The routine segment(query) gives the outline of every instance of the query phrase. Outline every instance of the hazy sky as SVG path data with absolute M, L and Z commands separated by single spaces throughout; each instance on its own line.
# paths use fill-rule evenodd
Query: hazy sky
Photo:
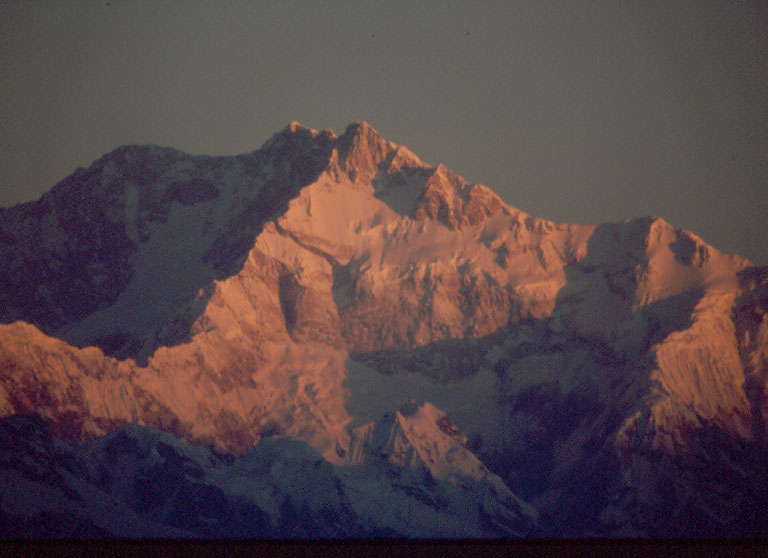
M 339 134 L 351 121 L 366 120 L 388 140 L 405 145 L 430 164 L 441 162 L 469 180 L 491 186 L 509 203 L 534 215 L 564 222 L 606 222 L 653 214 L 692 231 L 722 251 L 740 254 L 759 264 L 768 264 L 768 14 L 766 2 L 473 1 L 217 2 L 174 1 L 30 2 L 0 1 L 0 206 L 35 199 L 73 171 L 120 145 L 132 143 L 169 145 L 191 153 L 234 154 L 253 151 L 293 119 L 317 129 L 332 128 Z

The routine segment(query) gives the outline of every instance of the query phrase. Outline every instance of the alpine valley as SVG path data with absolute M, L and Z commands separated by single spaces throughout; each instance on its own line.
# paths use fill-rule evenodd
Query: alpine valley
M 768 398 L 768 270 L 707 245 L 695 235 L 652 216 L 603 225 L 567 225 L 539 219 L 506 204 L 491 189 L 424 162 L 406 148 L 387 141 L 365 122 L 354 123 L 340 136 L 293 123 L 253 153 L 229 157 L 194 156 L 157 146 L 120 147 L 56 185 L 39 200 L 0 210 L 0 537 L 216 538 L 432 538 L 768 536 Z

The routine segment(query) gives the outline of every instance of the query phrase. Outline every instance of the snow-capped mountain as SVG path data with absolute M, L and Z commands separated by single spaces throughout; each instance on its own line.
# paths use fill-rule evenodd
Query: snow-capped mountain
M 51 456 L 69 455 L 77 470 L 62 497 L 93 532 L 121 536 L 129 523 L 147 536 L 248 536 L 300 536 L 626 536 L 766 534 L 766 396 L 768 373 L 768 270 L 716 250 L 694 235 L 653 216 L 604 225 L 564 225 L 536 218 L 508 205 L 489 189 L 422 161 L 407 149 L 385 140 L 366 123 L 354 123 L 340 136 L 293 123 L 253 153 L 232 157 L 190 156 L 168 148 L 123 146 L 64 180 L 38 201 L 0 210 L 0 413 L 6 417 L 35 413 L 46 421 L 26 427 Z M 150 483 L 161 445 L 185 457 L 164 460 L 167 479 L 186 478 L 187 457 L 199 469 L 191 490 L 214 493 L 237 526 L 208 511 L 177 521 L 170 503 L 147 508 L 137 502 L 135 482 Z M 38 458 L 23 434 L 3 452 L 2 518 L 23 517 L 28 527 L 65 508 L 18 503 L 24 493 L 54 490 L 46 478 L 25 473 Z M 117 447 L 135 467 L 103 481 L 93 468 L 114 469 L 107 447 Z M 93 514 L 118 518 L 108 525 L 94 521 Z
M 187 444 L 167 433 L 130 424 L 76 448 L 52 437 L 44 422 L 35 415 L 11 417 L 0 424 L 0 439 L 3 443 L 1 486 L 4 497 L 0 534 L 9 537 L 230 538 L 452 537 L 521 537 L 531 532 L 537 512 L 513 496 L 501 480 L 482 466 L 476 458 L 448 453 L 458 463 L 470 462 L 478 468 L 451 480 L 432 476 L 431 469 L 440 453 L 425 462 L 413 457 L 409 463 L 389 463 L 380 453 L 370 454 L 360 466 L 340 466 L 329 463 L 305 442 L 282 437 L 267 438 L 240 456 L 223 455 L 204 447 Z M 399 436 L 397 450 L 415 453 L 406 436 Z M 443 471 L 451 466 L 437 465 Z

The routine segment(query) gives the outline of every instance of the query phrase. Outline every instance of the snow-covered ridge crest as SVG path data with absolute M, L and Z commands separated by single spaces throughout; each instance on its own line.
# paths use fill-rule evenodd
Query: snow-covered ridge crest
M 168 148 L 122 147 L 68 177 L 38 201 L 0 212 L 0 415 L 36 412 L 47 419 L 55 435 L 78 442 L 103 435 L 128 422 L 164 430 L 183 440 L 242 455 L 262 442 L 272 458 L 298 440 L 322 458 L 326 482 L 328 468 L 369 467 L 377 489 L 415 490 L 421 521 L 447 521 L 438 509 L 443 500 L 493 523 L 509 512 L 513 525 L 523 507 L 515 493 L 550 517 L 565 517 L 569 533 L 648 533 L 651 510 L 668 510 L 669 494 L 657 488 L 669 480 L 695 496 L 674 514 L 676 525 L 721 524 L 703 488 L 684 471 L 711 468 L 718 473 L 761 470 L 756 457 L 766 436 L 766 274 L 736 256 L 723 254 L 694 235 L 653 216 L 599 225 L 569 225 L 536 218 L 504 203 L 491 189 L 464 179 L 442 165 L 430 166 L 359 121 L 340 134 L 314 130 L 293 122 L 253 153 L 230 157 L 191 156 Z M 386 525 L 407 526 L 415 516 L 389 509 Z M 755 498 L 737 478 L 733 500 Z M 380 511 L 361 497 L 353 503 L 363 515 Z M 417 491 L 415 485 L 436 481 L 438 490 Z M 719 459 L 721 449 L 735 458 L 733 462 Z
M 377 199 L 405 218 L 416 212 L 417 199 L 437 181 L 459 189 L 458 177 L 446 175 L 444 167 L 431 168 L 406 149 L 383 139 L 367 122 L 352 123 L 340 137 L 329 130 L 318 132 L 293 121 L 258 151 L 237 157 L 190 156 L 172 149 L 152 146 L 124 146 L 99 159 L 90 168 L 78 170 L 37 202 L 4 211 L 0 223 L 0 255 L 6 265 L 0 273 L 11 288 L 0 294 L 4 304 L 1 321 L 24 319 L 77 345 L 97 344 L 110 354 L 144 360 L 159 346 L 177 343 L 188 337 L 189 330 L 214 282 L 238 273 L 264 224 L 285 214 L 291 200 L 326 176 L 342 196 L 351 184 L 371 194 L 348 212 L 347 224 L 358 221 L 353 214 L 379 214 Z M 321 214 L 312 219 L 317 224 L 328 219 Z

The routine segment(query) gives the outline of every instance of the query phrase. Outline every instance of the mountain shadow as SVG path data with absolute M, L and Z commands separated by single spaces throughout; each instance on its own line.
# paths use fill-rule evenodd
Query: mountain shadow
M 586 257 L 565 267 L 566 283 L 559 292 L 550 317 L 510 323 L 487 337 L 448 339 L 411 349 L 394 348 L 351 355 L 352 359 L 387 377 L 387 385 L 394 386 L 402 378 L 400 399 L 419 397 L 410 378 L 417 374 L 444 394 L 455 384 L 454 408 L 444 408 L 458 428 L 469 436 L 471 450 L 520 497 L 537 507 L 543 515 L 536 536 L 552 537 L 617 536 L 765 536 L 767 522 L 755 511 L 763 507 L 766 463 L 764 424 L 756 413 L 756 439 L 742 440 L 700 416 L 699 425 L 686 434 L 687 448 L 674 454 L 652 449 L 645 438 L 635 438 L 629 447 L 620 450 L 614 443 L 624 422 L 637 413 L 656 386 L 650 377 L 657 364 L 650 350 L 674 332 L 687 330 L 693 325 L 693 313 L 705 292 L 697 287 L 636 308 L 634 302 L 640 274 L 647 267 L 646 238 L 652 219 L 642 219 L 631 222 L 597 227 L 588 243 Z M 482 376 L 493 373 L 496 402 L 503 409 L 506 432 L 502 446 L 486 443 L 482 427 L 461 421 L 463 397 L 472 397 L 467 379 Z M 353 378 L 347 382 L 350 410 L 365 406 L 364 398 L 376 397 L 364 383 Z M 757 277 L 751 296 L 768 301 L 766 273 Z M 764 392 L 752 389 L 753 412 L 763 400 Z M 648 471 L 644 480 L 633 476 L 632 462 Z M 606 314 L 598 327 L 589 327 L 595 313 Z M 742 297 L 743 312 L 753 312 L 755 304 Z M 763 375 L 752 384 L 765 386 Z
M 761 338 L 760 329 L 765 327 L 765 317 L 768 312 L 768 266 L 747 268 L 739 273 L 739 279 L 742 292 L 734 306 L 734 320 L 742 364 L 745 372 L 745 393 L 751 408 L 753 437 L 768 453 L 768 434 L 766 430 L 766 417 L 764 413 L 768 399 L 766 388 L 768 381 L 768 362 L 750 358 L 757 350 Z
M 149 146 L 123 146 L 98 160 L 86 170 L 80 168 L 37 201 L 0 209 L 0 322 L 27 321 L 48 334 L 76 346 L 96 345 L 109 355 L 122 359 L 132 357 L 142 365 L 159 345 L 171 346 L 188 340 L 192 323 L 202 312 L 216 282 L 238 273 L 265 224 L 283 214 L 302 188 L 315 181 L 327 165 L 333 142 L 329 136 L 314 136 L 309 129 L 298 128 L 275 135 L 259 152 L 233 157 L 190 156 L 172 149 Z M 132 316 L 143 317 L 142 331 L 131 331 Z

